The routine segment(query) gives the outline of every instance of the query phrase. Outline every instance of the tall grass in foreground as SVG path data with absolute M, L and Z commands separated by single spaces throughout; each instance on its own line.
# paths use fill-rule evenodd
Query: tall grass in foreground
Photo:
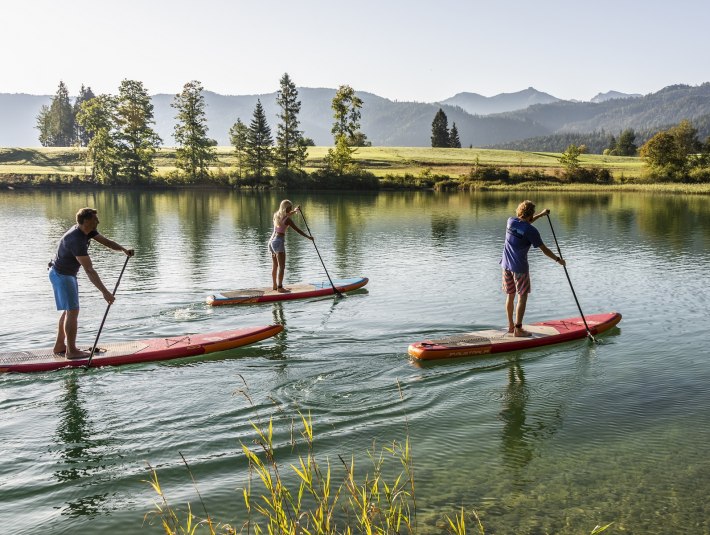
M 259 535 L 263 534 L 304 535 L 400 535 L 417 533 L 417 509 L 415 493 L 414 466 L 408 428 L 404 441 L 368 449 L 369 468 L 363 476 L 358 476 L 354 456 L 347 460 L 338 455 L 338 463 L 334 468 L 328 459 L 319 459 L 315 453 L 313 424 L 310 416 L 299 413 L 297 434 L 296 423 L 292 421 L 291 444 L 296 454 L 296 463 L 286 466 L 277 459 L 273 441 L 273 418 L 263 425 L 251 422 L 256 435 L 252 447 L 242 443 L 242 450 L 248 462 L 248 482 L 242 492 L 247 516 L 239 527 L 215 522 L 209 513 L 187 462 L 181 455 L 197 493 L 203 512 L 201 517 L 195 514 L 189 503 L 183 512 L 171 506 L 159 482 L 157 471 L 149 465 L 151 478 L 149 482 L 158 496 L 154 509 L 145 518 L 158 519 L 166 535 L 193 535 L 200 532 L 215 535 Z M 452 535 L 467 535 L 466 513 L 463 507 L 453 518 L 445 514 L 445 530 Z M 469 515 L 475 522 L 472 533 L 486 534 L 477 512 L 473 511 Z M 393 463 L 399 466 L 397 475 L 389 480 L 385 475 L 386 468 Z M 611 524 L 595 527 L 590 535 L 596 535 L 606 530 Z M 288 479 L 297 481 L 289 488 Z

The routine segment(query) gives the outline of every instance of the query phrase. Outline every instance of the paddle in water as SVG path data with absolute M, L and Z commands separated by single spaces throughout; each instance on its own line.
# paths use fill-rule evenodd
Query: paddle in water
M 585 326 L 588 336 L 592 341 L 596 343 L 596 340 L 592 334 L 590 330 L 578 300 L 569 275 L 567 269 L 565 265 L 563 265 L 564 271 L 572 292 L 579 311 Z M 559 258 L 563 258 L 561 252 L 551 220 L 549 214 L 546 214 L 551 229 L 558 253 Z
M 343 297 L 343 294 L 337 289 L 332 280 L 329 274 L 321 256 L 315 243 L 315 240 L 313 240 L 313 243 L 318 256 L 324 269 L 330 283 L 335 293 L 339 297 Z M 299 209 L 300 213 L 307 230 L 310 236 L 313 236 L 308 225 L 302 208 Z
M 109 311 L 112 303 L 108 303 L 107 307 L 98 331 L 87 362 L 85 369 L 87 369 L 91 366 L 91 362 L 95 353 L 97 349 L 97 345 Z M 111 295 L 115 296 L 128 262 L 131 256 L 127 256 L 113 291 Z

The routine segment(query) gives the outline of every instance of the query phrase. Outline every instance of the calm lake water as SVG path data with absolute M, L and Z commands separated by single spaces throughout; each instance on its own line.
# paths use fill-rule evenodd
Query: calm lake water
M 367 288 L 339 300 L 328 298 L 244 307 L 209 308 L 202 303 L 212 291 L 270 285 L 270 259 L 266 250 L 271 214 L 285 194 L 214 192 L 30 192 L 0 191 L 0 242 L 4 245 L 0 282 L 1 351 L 52 347 L 57 317 L 45 266 L 78 207 L 92 206 L 100 210 L 101 232 L 138 252 L 129 263 L 101 338 L 106 342 L 223 330 L 242 326 L 284 323 L 284 333 L 258 344 L 203 358 L 123 367 L 0 376 L 0 527 L 9 534 L 162 533 L 159 524 L 143 522 L 157 497 L 147 483 L 146 462 L 155 467 L 171 504 L 202 509 L 180 455 L 188 461 L 211 516 L 240 526 L 245 466 L 240 444 L 255 438 L 249 422 L 275 420 L 275 439 L 284 469 L 296 459 L 288 445 L 291 417 L 311 412 L 319 457 L 339 468 L 338 454 L 366 466 L 368 447 L 405 438 L 408 427 L 414 451 L 419 533 L 442 533 L 444 514 L 476 509 L 489 534 L 588 534 L 596 524 L 615 522 L 609 533 L 645 534 L 710 533 L 710 361 L 708 266 L 710 261 L 710 198 L 637 194 L 438 194 L 432 193 L 288 194 L 303 210 L 332 277 L 369 276 Z M 525 196 L 552 210 L 552 220 L 584 313 L 621 311 L 624 320 L 595 345 L 586 340 L 529 351 L 420 366 L 408 359 L 407 344 L 420 339 L 506 325 L 498 264 L 506 219 Z M 530 252 L 533 287 L 526 322 L 578 315 L 564 271 L 536 250 Z M 286 282 L 324 280 L 324 273 L 311 243 L 289 232 Z M 79 341 L 88 346 L 93 340 L 106 305 L 83 272 L 79 276 L 82 306 Z M 91 256 L 106 285 L 112 289 L 125 258 L 94 243 Z M 546 219 L 536 222 L 547 245 L 555 246 Z

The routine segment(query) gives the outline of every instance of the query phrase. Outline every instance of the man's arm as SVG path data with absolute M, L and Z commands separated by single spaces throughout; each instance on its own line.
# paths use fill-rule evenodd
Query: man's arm
M 105 300 L 110 304 L 114 302 L 115 298 L 112 293 L 108 290 L 102 282 L 98 274 L 94 268 L 90 256 L 77 256 L 76 259 L 84 269 L 89 279 L 102 293 Z
M 539 248 L 545 255 L 554 260 L 558 263 L 564 266 L 566 266 L 566 264 L 565 260 L 556 256 L 548 247 L 543 244 L 540 244 Z
M 541 217 L 548 215 L 550 212 L 550 210 L 548 209 L 544 209 L 544 210 L 537 214 L 532 217 L 532 223 Z
M 128 256 L 134 256 L 134 250 L 125 248 L 116 242 L 113 241 L 98 233 L 93 239 L 105 246 L 113 250 L 121 251 Z

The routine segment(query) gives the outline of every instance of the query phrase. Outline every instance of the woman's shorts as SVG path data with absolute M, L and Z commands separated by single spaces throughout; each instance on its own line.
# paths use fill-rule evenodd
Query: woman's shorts
M 55 301 L 57 310 L 65 311 L 68 310 L 79 310 L 79 305 L 78 283 L 77 277 L 68 275 L 63 275 L 59 273 L 52 267 L 49 271 L 49 278 L 54 291 Z
M 285 253 L 285 241 L 284 236 L 279 235 L 271 239 L 268 243 L 268 249 L 272 254 Z
M 508 270 L 503 270 L 502 277 L 502 283 L 503 291 L 507 294 L 514 294 L 516 293 L 521 295 L 531 293 L 531 287 L 529 273 L 515 273 Z

